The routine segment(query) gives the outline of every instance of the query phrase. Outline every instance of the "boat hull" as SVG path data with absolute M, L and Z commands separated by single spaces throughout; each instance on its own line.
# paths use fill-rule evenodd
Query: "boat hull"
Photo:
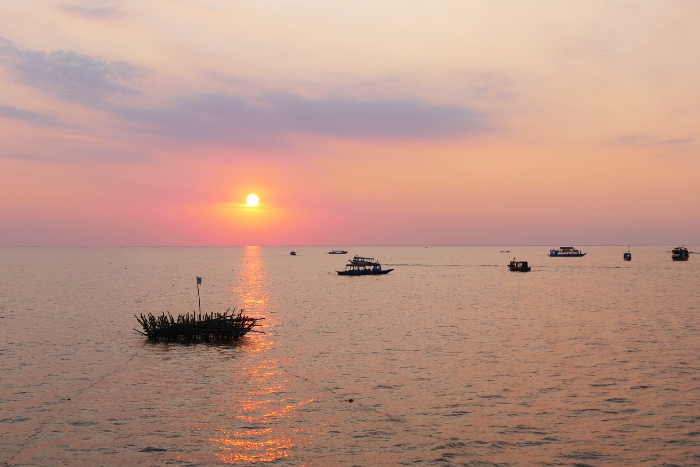
M 586 255 L 588 253 L 569 254 L 551 254 L 550 252 L 549 257 L 582 257 Z
M 392 269 L 380 270 L 379 271 L 375 270 L 360 271 L 356 270 L 340 271 L 335 271 L 340 275 L 354 276 L 369 275 L 380 275 L 387 274 L 395 269 Z
M 528 267 L 522 267 L 518 268 L 514 267 L 509 267 L 510 272 L 511 271 L 518 272 L 527 272 L 531 271 L 531 267 L 527 266 Z

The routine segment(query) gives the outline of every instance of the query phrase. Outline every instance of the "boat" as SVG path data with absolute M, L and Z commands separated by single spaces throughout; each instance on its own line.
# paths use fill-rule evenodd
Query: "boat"
M 586 253 L 583 253 L 579 250 L 572 247 L 561 247 L 558 249 L 551 249 L 549 253 L 549 257 L 581 257 L 586 255 Z
M 296 256 L 297 253 L 295 251 L 291 251 L 290 254 L 291 255 Z
M 510 271 L 527 272 L 531 271 L 531 266 L 530 268 L 527 261 L 518 261 L 514 260 L 510 262 L 509 267 Z
M 627 251 L 629 252 L 624 253 L 623 256 L 624 261 L 631 261 L 632 257 L 631 252 Z
M 395 269 L 383 269 L 380 263 L 373 258 L 361 257 L 356 255 L 353 259 L 349 261 L 344 271 L 335 271 L 340 275 L 358 276 L 361 275 L 378 275 L 387 274 Z
M 330 254 L 346 254 L 349 252 L 345 250 L 333 250 L 327 253 Z
M 687 261 L 689 258 L 689 252 L 687 248 L 683 247 L 677 247 L 672 250 L 672 260 L 677 261 Z

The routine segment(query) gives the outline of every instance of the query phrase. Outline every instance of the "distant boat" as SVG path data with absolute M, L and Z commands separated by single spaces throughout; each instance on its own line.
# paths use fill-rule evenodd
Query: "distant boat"
M 632 259 L 631 251 L 630 253 L 629 251 L 625 253 L 624 252 L 623 257 L 624 261 L 631 261 Z
M 677 261 L 687 261 L 689 258 L 689 253 L 687 248 L 683 247 L 677 247 L 672 250 L 672 260 Z
M 510 271 L 527 272 L 531 271 L 531 266 L 530 268 L 527 261 L 518 261 L 514 260 L 510 262 L 509 267 Z
M 290 255 L 296 256 L 298 254 L 294 251 L 292 251 L 291 250 Z
M 345 250 L 333 250 L 327 253 L 330 254 L 346 254 L 349 252 Z
M 361 257 L 356 255 L 353 259 L 349 261 L 344 271 L 335 271 L 340 275 L 348 275 L 352 276 L 367 275 L 378 275 L 387 274 L 395 269 L 382 269 L 381 264 L 373 258 Z
M 508 253 L 511 251 L 509 250 L 500 250 L 501 253 Z
M 549 257 L 581 257 L 586 255 L 586 253 L 583 253 L 579 250 L 572 247 L 561 247 L 558 249 L 551 249 L 549 253 Z

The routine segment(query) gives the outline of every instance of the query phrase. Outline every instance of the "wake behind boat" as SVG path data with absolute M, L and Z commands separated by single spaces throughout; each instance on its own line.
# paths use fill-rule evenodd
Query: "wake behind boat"
M 581 257 L 586 255 L 586 253 L 583 253 L 579 250 L 572 247 L 561 247 L 558 249 L 551 249 L 549 253 L 549 257 Z
M 380 263 L 373 258 L 361 257 L 356 255 L 353 259 L 349 261 L 344 271 L 335 271 L 340 275 L 348 275 L 352 276 L 367 275 L 378 275 L 387 274 L 395 269 L 383 269 Z

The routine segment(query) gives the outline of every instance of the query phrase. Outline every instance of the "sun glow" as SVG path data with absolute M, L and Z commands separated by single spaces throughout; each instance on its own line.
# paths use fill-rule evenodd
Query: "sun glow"
M 246 199 L 247 205 L 247 206 L 254 207 L 258 205 L 259 203 L 259 197 L 255 194 L 249 194 Z

